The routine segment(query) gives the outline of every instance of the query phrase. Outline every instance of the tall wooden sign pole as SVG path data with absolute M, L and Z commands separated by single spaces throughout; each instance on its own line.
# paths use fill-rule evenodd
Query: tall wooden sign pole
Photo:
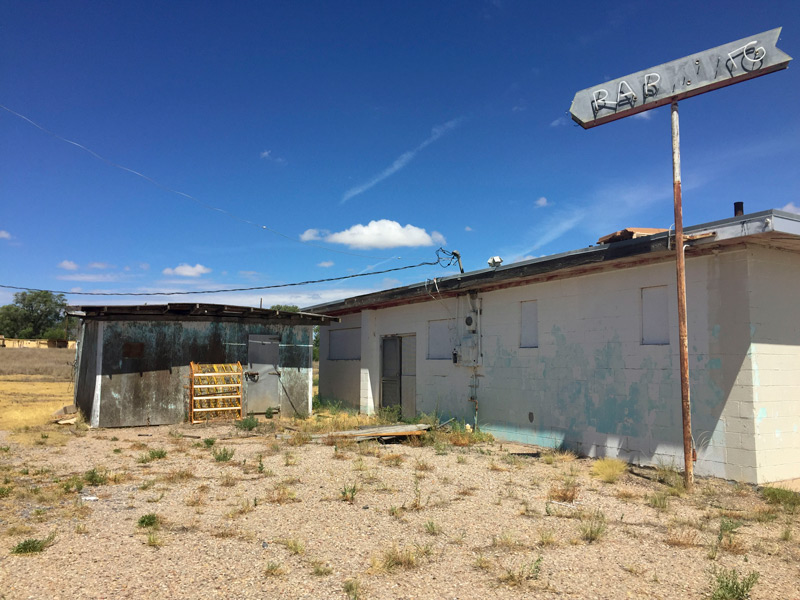
M 574 121 L 587 129 L 668 104 L 671 108 L 672 146 L 679 340 L 685 488 L 690 491 L 693 487 L 693 468 L 694 452 L 691 425 L 686 294 L 679 137 L 678 101 L 687 98 L 787 68 L 792 58 L 776 47 L 781 28 L 772 30 L 720 46 L 578 92 L 574 97 L 570 112 Z
M 691 413 L 689 375 L 688 336 L 686 298 L 685 263 L 682 210 L 681 172 L 680 167 L 680 143 L 678 101 L 671 103 L 671 120 L 674 206 L 677 291 L 679 338 L 680 377 L 681 381 L 682 416 L 684 457 L 684 483 L 687 491 L 691 491 L 694 483 L 693 472 L 693 441 L 691 431 Z

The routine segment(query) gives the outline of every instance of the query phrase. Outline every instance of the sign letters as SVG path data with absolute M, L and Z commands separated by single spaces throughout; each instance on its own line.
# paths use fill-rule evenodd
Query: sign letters
M 776 47 L 781 29 L 777 28 L 772 30 L 733 42 L 580 91 L 574 97 L 570 111 L 573 120 L 586 129 L 648 110 L 683 99 L 786 68 L 792 59 Z

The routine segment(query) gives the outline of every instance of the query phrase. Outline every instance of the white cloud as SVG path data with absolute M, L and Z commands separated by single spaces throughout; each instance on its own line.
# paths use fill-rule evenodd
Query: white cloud
M 322 237 L 319 231 L 310 229 L 300 236 L 301 241 L 318 240 L 322 239 L 326 242 L 346 245 L 356 249 L 383 249 L 399 247 L 413 247 L 438 245 L 443 245 L 447 242 L 440 233 L 433 231 L 429 234 L 426 230 L 409 224 L 402 226 L 396 221 L 383 219 L 375 221 L 371 221 L 366 225 L 357 224 L 343 231 L 334 233 L 327 233 Z
M 567 124 L 567 121 L 565 117 L 560 117 L 550 122 L 550 127 L 557 127 L 562 126 Z
M 328 268 L 334 266 L 334 261 L 323 261 L 317 264 L 318 267 Z
M 470 232 L 474 230 L 469 226 L 465 226 L 465 229 L 463 229 L 467 232 Z
M 69 260 L 62 260 L 58 265 L 59 268 L 66 270 L 73 271 L 78 269 L 78 265 L 74 262 Z
M 535 202 L 536 207 L 545 207 L 549 205 L 548 201 L 546 197 L 543 196 L 538 198 Z
M 0 239 L 11 239 L 12 236 L 11 235 L 8 231 L 4 230 L 0 230 Z
M 307 229 L 304 233 L 300 235 L 300 240 L 304 242 L 321 240 L 322 239 L 320 230 L 316 229 Z
M 528 255 L 523 256 L 518 260 L 523 261 L 531 260 L 536 258 L 536 256 L 528 254 Z
M 258 278 L 259 273 L 257 271 L 249 270 L 240 270 L 238 273 L 239 276 L 252 281 Z M 225 275 L 225 271 L 221 274 Z
M 789 203 L 782 207 L 780 210 L 789 212 L 800 213 L 800 206 L 794 204 L 794 202 L 789 202 Z
M 264 150 L 259 155 L 261 159 L 267 160 L 278 164 L 283 165 L 287 164 L 287 162 L 284 158 L 272 155 L 272 150 Z
M 139 268 L 142 270 L 149 270 L 150 266 L 148 263 L 142 262 L 143 263 L 139 263 Z
M 110 263 L 100 262 L 92 262 L 88 264 L 88 268 L 91 269 L 102 269 L 100 270 L 114 268 L 114 265 L 108 264 Z
M 211 269 L 204 266 L 198 263 L 194 266 L 185 263 L 181 263 L 176 268 L 166 268 L 161 272 L 165 275 L 171 276 L 192 277 L 197 277 L 211 272 Z
M 649 120 L 651 119 L 653 115 L 652 110 L 648 110 L 650 111 L 645 111 L 634 115 L 633 114 L 631 118 L 641 120 Z
M 391 165 L 367 181 L 346 191 L 341 200 L 341 204 L 352 198 L 365 192 L 392 175 L 402 169 L 415 158 L 416 154 L 439 139 L 449 131 L 459 126 L 463 119 L 459 118 L 447 122 L 432 129 L 431 135 L 414 149 L 401 154 Z

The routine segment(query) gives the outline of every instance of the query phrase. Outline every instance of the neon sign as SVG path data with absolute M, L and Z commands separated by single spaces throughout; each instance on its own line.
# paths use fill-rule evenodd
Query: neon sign
M 585 129 L 632 115 L 683 99 L 786 68 L 792 59 L 776 47 L 781 29 L 775 29 L 733 42 L 580 91 L 574 97 L 570 111 L 572 118 Z

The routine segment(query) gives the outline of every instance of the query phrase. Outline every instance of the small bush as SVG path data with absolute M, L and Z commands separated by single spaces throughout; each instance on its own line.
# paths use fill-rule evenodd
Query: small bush
M 663 493 L 656 493 L 649 497 L 647 501 L 648 505 L 660 511 L 666 511 L 668 507 L 668 496 Z
M 353 503 L 357 492 L 358 492 L 358 487 L 356 483 L 350 484 L 345 484 L 340 491 L 342 501 Z
M 572 478 L 567 478 L 562 485 L 559 485 L 551 487 L 548 493 L 548 499 L 555 501 L 573 503 L 576 499 L 578 497 L 579 487 L 576 481 Z
M 506 568 L 504 573 L 500 575 L 499 580 L 503 583 L 513 586 L 521 586 L 530 580 L 535 580 L 539 578 L 543 557 L 540 556 L 534 561 L 524 564 L 518 568 Z
M 139 518 L 137 522 L 137 526 L 141 528 L 158 528 L 160 524 L 160 517 L 155 513 L 147 513 Z
M 0 498 L 4 498 L 8 497 L 11 493 L 13 489 L 13 487 L 9 486 L 0 486 Z
M 234 421 L 234 425 L 237 429 L 245 431 L 251 431 L 255 429 L 258 425 L 258 421 L 256 417 L 252 416 L 248 416 L 240 420 Z
M 750 592 L 759 579 L 759 573 L 754 571 L 741 578 L 736 568 L 729 569 L 731 570 L 723 569 L 712 574 L 712 590 L 710 595 L 708 596 L 709 600 L 746 600 L 750 598 Z
M 302 446 L 310 443 L 312 439 L 311 435 L 305 432 L 298 431 L 293 433 L 287 442 L 291 446 Z
M 606 522 L 605 515 L 600 511 L 596 511 L 585 521 L 580 525 L 580 532 L 581 538 L 590 543 L 598 540 L 602 537 L 606 530 Z
M 216 442 L 216 438 L 205 438 L 203 441 L 204 447 L 209 448 L 213 447 Z
M 93 468 L 84 474 L 84 479 L 87 484 L 95 486 L 104 485 L 107 481 L 107 477 L 105 473 L 98 472 L 96 468 Z
M 361 592 L 362 590 L 360 581 L 357 579 L 348 579 L 343 582 L 343 589 L 347 596 L 348 600 L 360 600 L 362 597 Z
M 628 467 L 627 463 L 619 459 L 613 458 L 602 458 L 595 461 L 592 466 L 592 472 L 593 476 L 606 483 L 614 483 L 626 472 Z
M 779 505 L 791 512 L 794 512 L 800 505 L 800 493 L 795 492 L 784 488 L 774 487 L 764 487 L 761 492 L 762 497 L 769 503 Z
M 430 521 L 425 522 L 424 527 L 426 533 L 430 535 L 436 536 L 442 534 L 442 527 L 432 520 L 428 520 Z
M 329 566 L 319 561 L 314 561 L 312 564 L 312 573 L 316 576 L 327 576 L 333 574 L 333 569 Z
M 266 563 L 264 571 L 265 576 L 270 577 L 276 577 L 284 574 L 284 570 L 282 566 L 279 562 L 271 561 Z
M 55 533 L 51 533 L 48 537 L 43 539 L 30 538 L 20 542 L 11 549 L 11 554 L 26 554 L 39 553 L 52 544 L 55 538 Z
M 226 462 L 230 461 L 234 454 L 236 450 L 225 448 L 225 447 L 213 450 L 213 456 L 216 462 Z

